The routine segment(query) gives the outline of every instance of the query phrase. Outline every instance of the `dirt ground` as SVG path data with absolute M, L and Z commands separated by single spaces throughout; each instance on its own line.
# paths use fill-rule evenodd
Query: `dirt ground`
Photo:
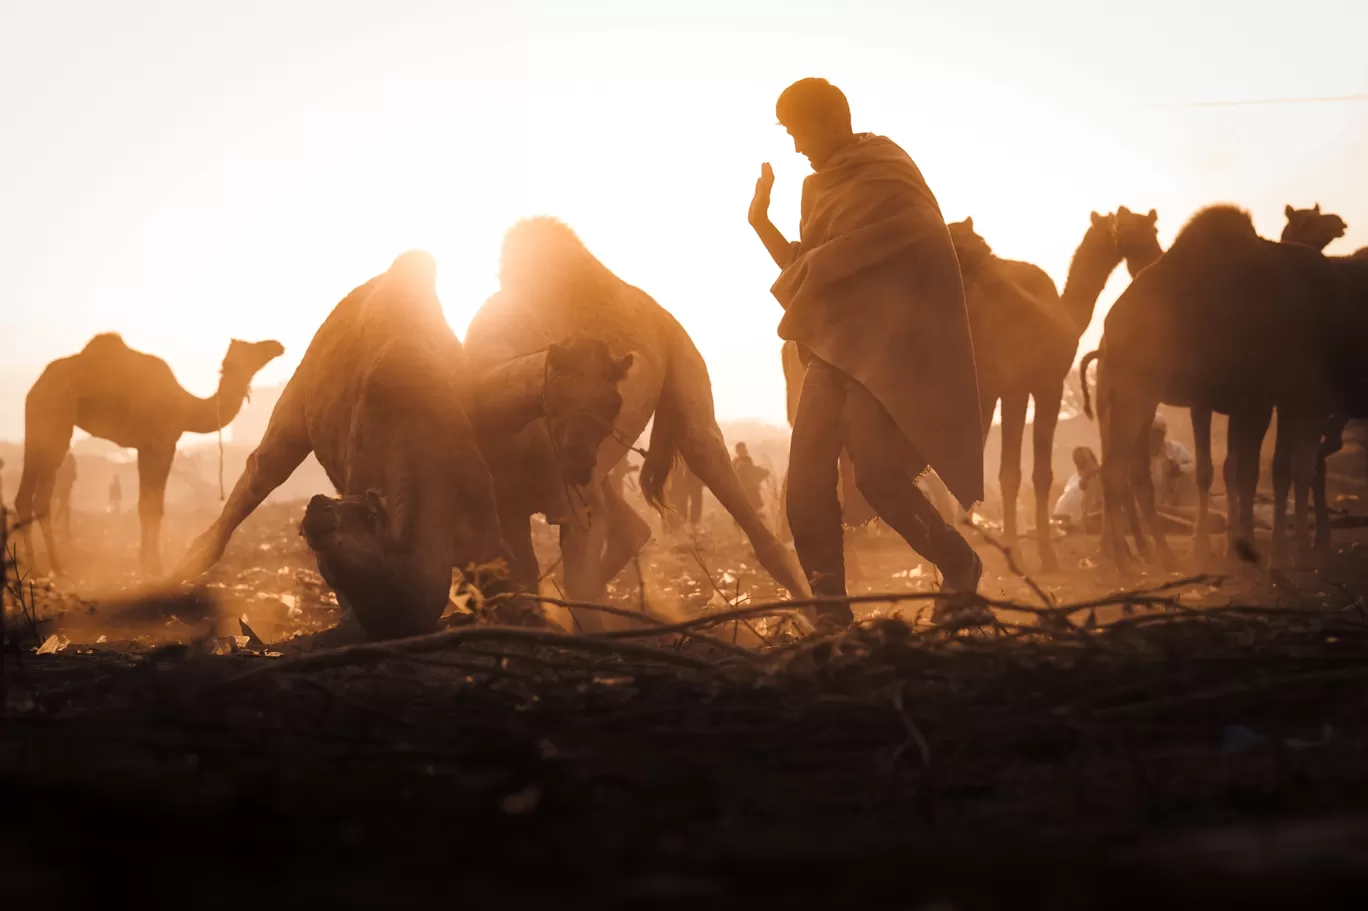
M 1111 597 L 1119 584 L 1097 565 L 1096 537 L 1060 536 L 1061 575 L 1022 578 L 986 538 L 969 533 L 989 567 L 982 594 L 998 603 L 996 627 L 959 631 L 931 626 L 924 601 L 863 604 L 861 627 L 841 637 L 796 638 L 784 616 L 759 615 L 668 634 L 528 639 L 526 633 L 486 632 L 458 609 L 444 640 L 370 652 L 304 648 L 338 616 L 297 528 L 304 503 L 266 505 L 244 525 L 201 593 L 160 595 L 138 588 L 135 517 L 79 514 L 70 544 L 71 581 L 25 587 L 6 615 L 5 712 L 0 721 L 0 857 L 7 894 L 75 905 L 117 899 L 205 908 L 314 900 L 349 907 L 419 893 L 540 899 L 576 894 L 600 904 L 766 907 L 807 899 L 853 906 L 945 908 L 1281 906 L 1337 907 L 1335 896 L 1368 885 L 1368 733 L 1364 727 L 1368 653 L 1368 531 L 1336 529 L 1336 554 L 1321 567 L 1275 575 L 1251 566 L 1121 604 L 1069 612 L 1067 604 Z M 663 532 L 612 586 L 612 605 L 682 623 L 781 598 L 732 523 L 711 504 L 698 537 Z M 930 592 L 935 574 L 893 535 L 878 526 L 851 532 L 853 592 Z M 202 512 L 168 518 L 168 559 L 213 517 Z M 538 524 L 535 539 L 553 597 L 558 583 L 553 530 Z M 1148 590 L 1182 578 L 1152 569 L 1130 586 Z M 1029 577 L 1037 561 L 1028 538 L 1019 561 Z M 990 510 L 979 524 L 989 536 L 1001 531 Z

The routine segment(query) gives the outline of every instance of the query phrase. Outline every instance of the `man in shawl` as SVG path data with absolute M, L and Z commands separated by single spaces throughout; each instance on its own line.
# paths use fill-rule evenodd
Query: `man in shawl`
M 857 486 L 879 517 L 943 573 L 943 590 L 975 592 L 983 569 L 979 557 L 920 492 L 914 480 L 930 466 L 966 510 L 983 498 L 982 431 L 975 365 L 959 265 L 937 202 L 911 158 L 890 139 L 870 133 L 854 133 L 845 94 L 822 79 L 803 79 L 784 90 L 777 103 L 777 117 L 814 168 L 803 184 L 799 241 L 790 243 L 767 217 L 774 172 L 764 163 L 750 208 L 749 221 L 782 272 L 771 291 L 786 310 L 778 329 L 779 337 L 796 342 L 807 367 L 793 424 L 786 508 L 796 550 L 815 594 L 838 598 L 846 595 L 841 509 L 837 496 L 838 459 L 844 446 L 854 464 Z M 847 603 L 823 606 L 824 620 L 848 624 L 854 618 Z

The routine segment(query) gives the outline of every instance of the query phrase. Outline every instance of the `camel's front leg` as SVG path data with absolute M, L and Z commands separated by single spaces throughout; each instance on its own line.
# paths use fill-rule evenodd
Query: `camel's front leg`
M 302 412 L 295 413 L 293 409 L 282 409 L 279 404 L 262 441 L 248 458 L 245 466 L 219 516 L 211 526 L 195 540 L 172 574 L 172 581 L 187 581 L 208 571 L 222 556 L 235 530 L 260 504 L 269 494 L 286 481 L 312 450 Z
M 602 602 L 606 597 L 606 587 L 602 579 L 602 564 L 606 541 L 606 525 L 602 501 L 595 483 L 584 489 L 585 508 L 574 510 L 560 525 L 560 538 L 563 574 L 568 599 L 577 601 Z M 598 632 L 607 629 L 602 612 L 586 610 L 572 610 L 577 628 L 585 632 Z
M 32 537 L 32 526 L 35 522 L 40 526 L 47 552 L 49 565 L 54 575 L 63 576 L 63 568 L 52 533 L 50 513 L 52 496 L 59 467 L 69 447 L 73 426 L 67 422 L 62 427 L 31 430 L 25 445 L 23 470 L 15 501 L 16 519 L 25 557 L 29 562 L 29 571 L 36 571 L 38 563 Z
M 1022 478 L 1021 463 L 1025 418 L 1029 395 L 1023 392 L 1012 391 L 1003 395 L 1001 402 L 1001 454 L 999 475 L 1000 487 L 1003 503 L 1004 525 L 1003 543 L 1010 549 L 1014 557 L 1017 553 L 1017 509 L 1019 492 Z
M 1209 520 L 1209 501 L 1214 472 L 1211 450 L 1211 430 L 1212 408 L 1196 405 L 1190 409 L 1195 451 L 1195 468 L 1198 498 L 1193 536 L 1193 555 L 1196 565 L 1204 570 L 1210 563 L 1211 551 Z
M 604 517 L 606 528 L 606 545 L 602 559 L 599 583 L 606 587 L 639 552 L 651 538 L 650 526 L 618 493 L 611 485 L 604 481 L 600 485 L 604 508 Z
M 1054 439 L 1062 397 L 1062 383 L 1034 394 L 1036 407 L 1033 425 L 1033 482 L 1036 512 L 1036 528 L 1038 552 L 1042 571 L 1049 572 L 1058 571 L 1059 565 L 1052 544 L 1050 517 L 1050 496 L 1053 483 L 1052 463 Z
M 143 446 L 138 451 L 139 499 L 139 513 L 141 533 L 141 544 L 140 548 L 142 568 L 145 575 L 152 576 L 161 573 L 160 556 L 161 528 L 164 509 L 165 490 L 175 453 L 175 442 Z
M 1287 520 L 1286 511 L 1288 494 L 1292 479 L 1292 464 L 1295 457 L 1296 443 L 1296 418 L 1290 409 L 1282 408 L 1278 415 L 1274 454 L 1272 464 L 1272 475 L 1274 491 L 1270 560 L 1270 567 L 1282 568 L 1288 564 L 1287 541 Z

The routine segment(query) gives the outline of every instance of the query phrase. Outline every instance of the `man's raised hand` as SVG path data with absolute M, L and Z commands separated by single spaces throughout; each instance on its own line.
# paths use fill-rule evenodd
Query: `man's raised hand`
M 774 174 L 770 164 L 766 162 L 761 165 L 761 174 L 757 180 L 753 197 L 750 206 L 748 217 L 752 225 L 768 222 L 768 211 L 774 179 Z

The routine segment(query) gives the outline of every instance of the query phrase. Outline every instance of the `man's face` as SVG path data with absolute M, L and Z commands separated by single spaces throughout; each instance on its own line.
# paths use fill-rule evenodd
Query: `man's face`
M 795 151 L 807 157 L 814 170 L 820 168 L 836 150 L 836 141 L 832 131 L 815 122 L 787 124 L 785 128 L 793 140 Z

